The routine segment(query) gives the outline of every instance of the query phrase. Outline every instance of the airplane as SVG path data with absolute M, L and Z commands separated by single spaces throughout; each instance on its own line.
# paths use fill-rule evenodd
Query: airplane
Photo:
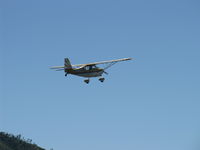
M 133 58 L 126 58 L 113 60 L 97 62 L 85 64 L 71 65 L 71 63 L 69 59 L 68 58 L 64 58 L 64 66 L 56 66 L 49 68 L 51 69 L 55 69 L 56 71 L 60 71 L 64 70 L 66 77 L 69 73 L 70 74 L 78 76 L 87 78 L 87 79 L 83 81 L 88 84 L 90 82 L 90 78 L 93 77 L 100 77 L 99 80 L 100 82 L 104 82 L 105 78 L 102 77 L 103 73 L 108 74 L 105 70 L 109 68 L 113 65 L 117 63 L 118 62 L 131 60 Z M 102 65 L 100 64 L 104 64 L 107 65 L 103 68 L 97 67 L 97 65 Z

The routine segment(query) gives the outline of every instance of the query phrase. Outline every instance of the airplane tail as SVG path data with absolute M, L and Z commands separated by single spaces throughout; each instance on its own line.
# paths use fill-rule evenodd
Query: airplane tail
M 66 69 L 72 69 L 72 66 L 69 59 L 67 58 L 65 58 L 64 61 L 64 65 Z

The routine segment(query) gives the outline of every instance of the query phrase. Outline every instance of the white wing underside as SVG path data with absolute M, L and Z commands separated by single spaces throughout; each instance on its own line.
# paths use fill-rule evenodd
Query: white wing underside
M 133 58 L 122 58 L 124 59 L 119 59 L 107 61 L 95 62 L 94 63 L 82 64 L 72 65 L 72 67 L 79 67 L 90 66 L 95 65 L 106 64 L 110 64 L 108 66 L 103 69 L 106 69 L 118 62 L 131 60 Z M 51 67 L 51 69 L 63 69 L 66 67 L 64 66 L 54 66 L 56 67 Z

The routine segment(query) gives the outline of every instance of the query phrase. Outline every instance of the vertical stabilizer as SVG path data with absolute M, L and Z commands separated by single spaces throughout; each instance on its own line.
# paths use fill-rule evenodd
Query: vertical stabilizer
M 64 65 L 66 69 L 71 69 L 72 67 L 72 66 L 69 59 L 67 58 L 65 58 L 64 61 Z

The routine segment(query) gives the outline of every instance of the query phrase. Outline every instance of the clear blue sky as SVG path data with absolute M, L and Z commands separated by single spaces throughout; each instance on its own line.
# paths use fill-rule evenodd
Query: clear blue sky
M 33 140 L 37 144 L 47 149 L 53 148 L 57 150 L 173 150 L 199 150 L 200 144 L 200 2 L 196 0 L 170 0 L 166 1 L 154 0 L 139 0 L 135 1 L 129 0 L 118 1 L 104 0 L 100 1 L 88 0 L 76 0 L 72 1 L 62 0 L 55 1 L 51 0 L 2 0 L 0 6 L 1 11 L 0 30 L 1 67 L 0 72 L 1 77 L 0 118 L 0 127 L 1 131 L 22 135 Z M 85 63 L 127 57 L 134 57 L 133 61 L 119 63 L 108 70 L 109 74 L 103 84 L 94 78 L 88 86 L 83 82 L 83 78 L 73 76 L 65 77 L 63 72 L 55 72 L 49 69 L 50 66 L 63 65 L 63 57 L 69 57 L 74 64 Z

